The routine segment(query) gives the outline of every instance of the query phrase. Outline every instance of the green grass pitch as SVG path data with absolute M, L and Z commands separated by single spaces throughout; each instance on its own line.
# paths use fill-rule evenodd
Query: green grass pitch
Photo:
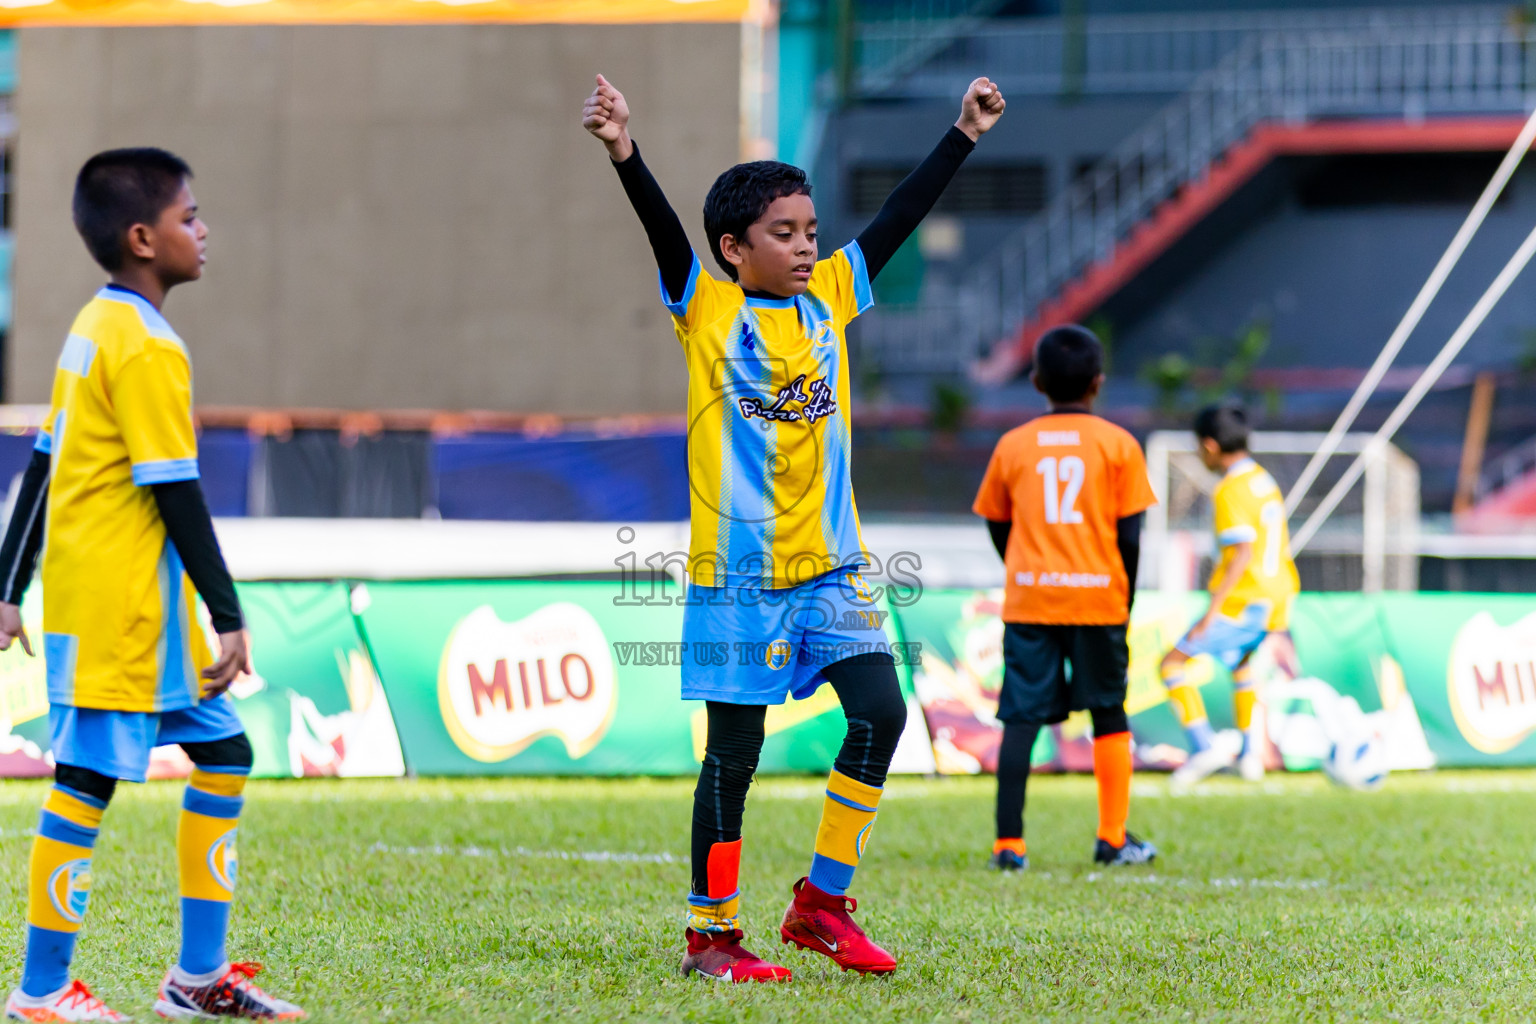
M 991 779 L 892 780 L 854 894 L 861 900 L 856 919 L 903 961 L 894 977 L 844 975 L 827 960 L 779 945 L 775 931 L 792 882 L 806 870 L 821 798 L 818 779 L 772 779 L 755 784 L 748 804 L 742 890 L 749 949 L 781 958 L 796 974 L 790 986 L 727 986 L 677 977 L 691 787 L 689 781 L 366 781 L 256 782 L 249 786 L 231 954 L 270 965 L 261 980 L 323 1022 L 588 1020 L 789 1021 L 1037 1020 L 1529 1020 L 1536 1005 L 1531 919 L 1536 902 L 1536 772 L 1395 775 L 1380 793 L 1345 793 L 1317 777 L 1274 778 L 1258 789 L 1221 781 L 1175 798 L 1161 777 L 1137 777 L 1131 827 L 1160 846 L 1156 867 L 1096 870 L 1088 863 L 1096 814 L 1091 779 L 1038 777 L 1029 796 L 1030 872 L 1004 877 L 983 870 L 991 834 Z M 143 1021 L 177 942 L 174 836 L 179 784 L 122 787 L 97 848 L 94 891 L 75 971 L 116 1007 Z M 44 783 L 0 783 L 0 836 L 7 912 L 7 987 L 19 976 L 27 851 Z

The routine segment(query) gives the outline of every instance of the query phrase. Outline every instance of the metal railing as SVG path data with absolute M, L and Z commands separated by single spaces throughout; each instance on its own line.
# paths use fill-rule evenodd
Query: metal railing
M 982 69 L 1012 95 L 1079 95 L 1178 94 L 1248 41 L 1269 35 L 1309 32 L 1355 32 L 1394 30 L 1501 29 L 1510 22 L 1508 5 L 1458 5 L 1428 8 L 1372 8 L 1345 10 L 1261 11 L 1184 14 L 978 20 L 998 3 L 951 1 L 943 5 L 913 3 L 907 16 L 863 23 L 857 28 L 855 88 L 861 98 L 953 98 Z
M 1034 312 L 1092 265 L 1112 258 L 1118 245 L 1159 206 L 1207 174 L 1212 163 L 1268 120 L 1295 123 L 1335 116 L 1395 116 L 1414 120 L 1443 113 L 1523 113 L 1536 98 L 1536 30 L 1496 27 L 1436 29 L 1372 29 L 1358 32 L 1306 33 L 1251 38 L 1000 245 L 990 257 L 968 270 L 961 286 L 932 286 L 919 310 L 873 312 L 862 331 L 861 354 L 875 366 L 891 372 L 958 372 L 994 343 L 1016 332 Z

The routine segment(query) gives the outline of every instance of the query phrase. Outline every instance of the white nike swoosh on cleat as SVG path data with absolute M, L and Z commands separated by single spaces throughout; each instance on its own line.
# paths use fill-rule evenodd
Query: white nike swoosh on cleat
M 734 980 L 731 968 L 727 968 L 724 972 L 718 975 L 705 975 L 719 982 L 732 982 Z
M 837 952 L 837 944 L 832 942 L 828 942 L 825 938 L 813 932 L 812 935 L 833 953 Z

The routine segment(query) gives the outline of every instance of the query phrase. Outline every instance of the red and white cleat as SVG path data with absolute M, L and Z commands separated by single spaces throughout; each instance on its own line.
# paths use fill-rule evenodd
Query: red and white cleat
M 104 1002 L 93 995 L 85 984 L 77 979 L 51 996 L 37 998 L 27 997 L 18 989 L 11 994 L 6 1005 L 5 1015 L 7 1019 L 44 1024 L 48 1022 L 127 1022 L 129 1018 L 106 1006 Z
M 692 929 L 686 929 L 687 950 L 681 963 L 681 973 L 685 976 L 696 972 L 717 981 L 733 983 L 791 981 L 791 973 L 787 968 L 763 960 L 741 946 L 743 933 L 740 929 L 718 934 L 703 933 Z
M 162 982 L 154 1008 L 161 1017 L 186 1019 L 210 1017 L 229 1017 L 258 1020 L 297 1021 L 306 1019 L 307 1014 L 296 1005 L 271 996 L 255 985 L 252 978 L 263 969 L 261 964 L 249 962 L 228 964 L 210 980 L 204 983 L 188 983 L 181 978 L 181 972 L 173 967 Z
M 828 956 L 846 971 L 880 974 L 893 972 L 898 964 L 892 955 L 869 939 L 849 914 L 858 907 L 855 898 L 826 893 L 802 878 L 794 886 L 794 897 L 787 909 L 781 928 L 782 941 Z

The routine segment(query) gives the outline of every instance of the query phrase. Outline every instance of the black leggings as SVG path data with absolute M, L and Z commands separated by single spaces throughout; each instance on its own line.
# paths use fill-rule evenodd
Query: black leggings
M 996 836 L 1000 839 L 1024 838 L 1023 820 L 1027 785 L 1031 767 L 1030 760 L 1042 724 L 1037 722 L 1005 722 L 997 769 Z M 1092 726 L 1095 739 L 1130 731 L 1124 707 L 1091 710 Z
M 764 739 L 765 706 L 707 701 L 708 739 L 694 799 L 691 856 L 693 893 L 707 893 L 707 859 L 713 844 L 735 842 L 740 836 L 746 794 L 757 766 Z M 899 686 L 891 654 L 873 653 L 849 658 L 826 667 L 824 674 L 838 695 L 848 723 L 847 733 L 834 763 L 835 770 L 866 785 L 882 786 L 906 721 L 906 705 Z
M 181 744 L 183 750 L 195 765 L 202 766 L 249 769 L 254 763 L 253 750 L 245 733 L 233 737 L 207 742 Z M 118 780 L 89 769 L 59 763 L 56 767 L 55 780 L 57 784 L 93 797 L 105 803 L 110 802 Z

